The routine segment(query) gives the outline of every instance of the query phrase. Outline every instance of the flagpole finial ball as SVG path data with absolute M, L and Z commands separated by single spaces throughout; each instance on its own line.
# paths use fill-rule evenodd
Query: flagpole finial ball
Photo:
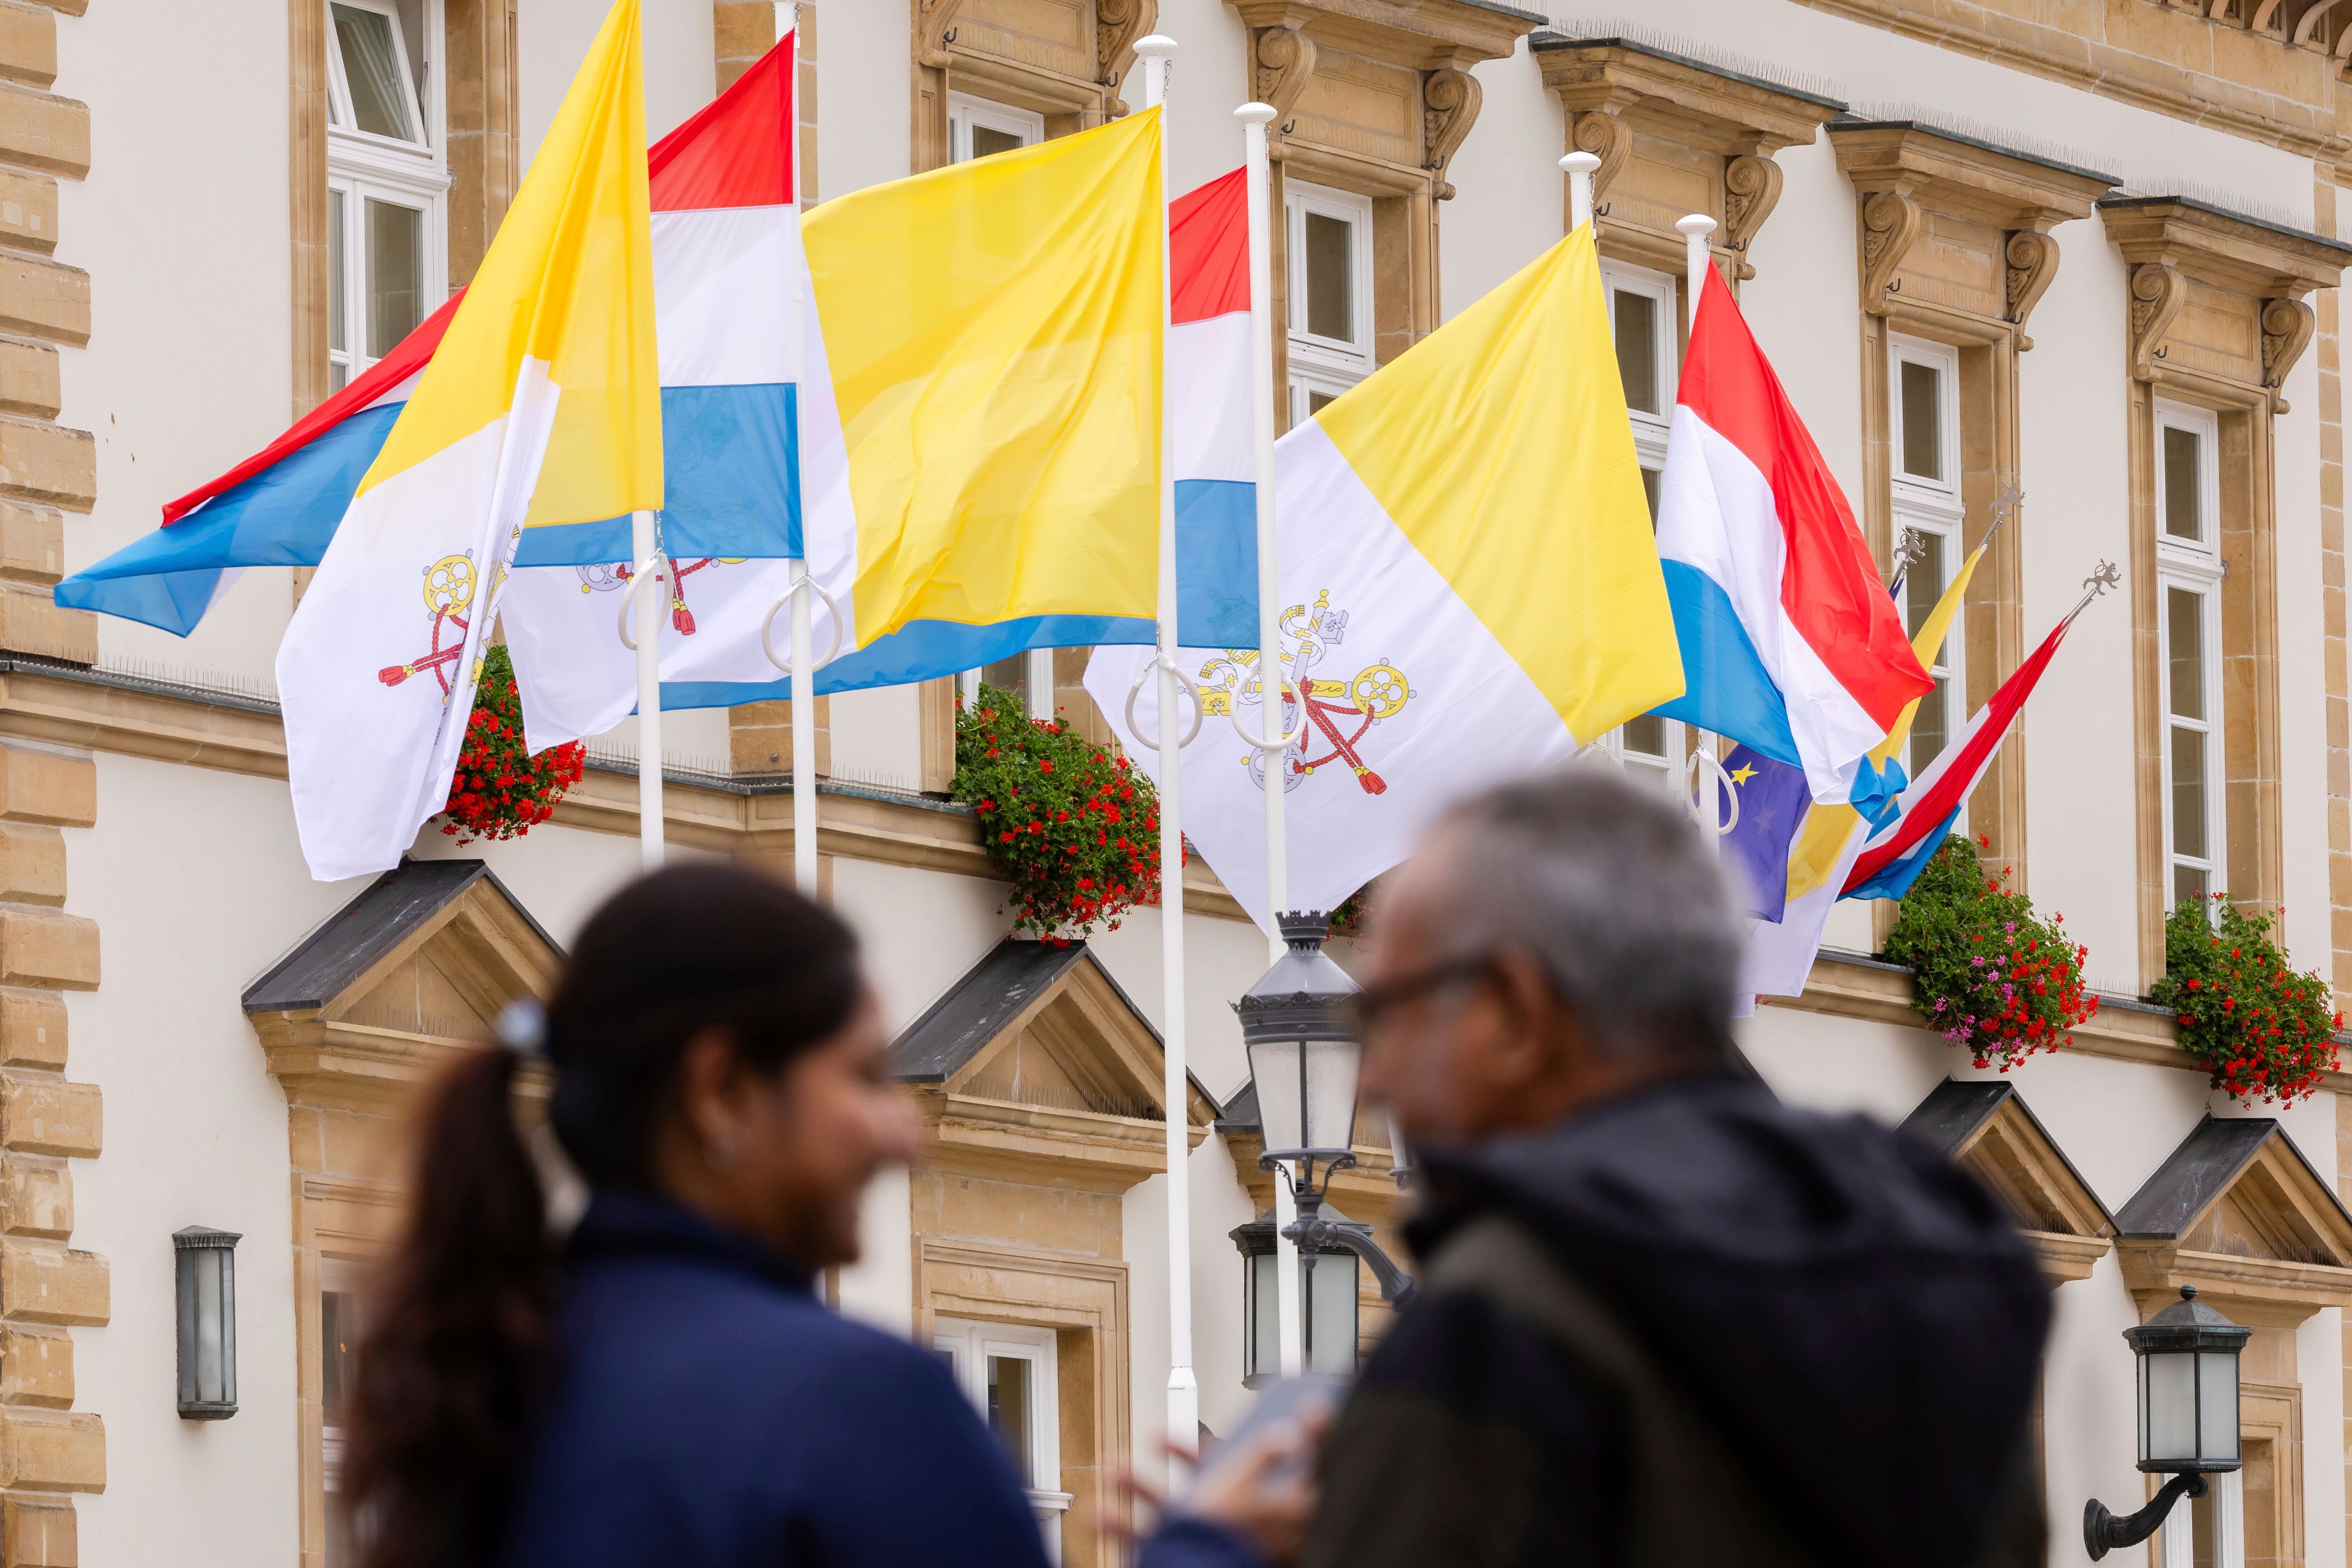
M 1271 105 L 1254 101 L 1239 107 L 1234 111 L 1236 121 L 1245 125 L 1269 124 L 1276 116 L 1278 111 Z
M 1692 214 L 1680 218 L 1675 225 L 1676 229 L 1687 238 L 1704 237 L 1712 234 L 1718 226 L 1713 217 L 1699 214 Z
M 1570 174 L 1590 174 L 1597 172 L 1603 161 L 1596 154 L 1580 151 L 1569 153 L 1559 160 L 1559 166 L 1563 172 Z
M 1134 46 L 1135 53 L 1140 58 L 1148 59 L 1172 57 L 1180 47 L 1174 39 L 1167 36 L 1155 33 L 1138 41 Z

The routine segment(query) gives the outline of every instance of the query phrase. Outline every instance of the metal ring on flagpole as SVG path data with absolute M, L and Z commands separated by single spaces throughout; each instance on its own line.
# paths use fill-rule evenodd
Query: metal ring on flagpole
M 1125 714 L 1128 730 L 1144 748 L 1157 752 L 1161 749 L 1158 742 L 1143 739 L 1135 714 L 1135 701 L 1146 679 L 1158 668 L 1167 668 L 1192 700 L 1193 710 L 1191 728 L 1175 745 L 1179 750 L 1197 736 L 1202 719 L 1202 702 L 1197 687 L 1173 661 L 1156 654 L 1139 672 L 1131 685 L 1125 704 Z
M 772 640 L 776 616 L 789 605 L 795 595 L 804 588 L 822 599 L 829 613 L 831 641 L 824 654 L 814 659 L 814 668 L 820 668 L 830 663 L 839 652 L 842 639 L 841 615 L 837 601 L 816 583 L 803 566 L 803 573 L 773 605 L 761 624 L 761 639 L 763 651 L 772 664 L 788 676 L 792 673 L 789 660 L 778 656 Z
M 618 624 L 620 640 L 628 650 L 635 652 L 638 646 L 630 630 L 637 595 L 642 584 L 653 578 L 655 563 L 662 563 L 675 572 L 675 564 L 666 552 L 658 549 L 637 567 L 620 604 Z
M 1729 816 L 1718 824 L 1701 821 L 1702 827 L 1711 826 L 1717 837 L 1727 837 L 1736 829 L 1741 815 L 1737 786 L 1718 759 L 1704 750 L 1694 750 L 1686 768 L 1686 773 L 1695 797 L 1700 765 L 1703 762 L 1723 781 L 1725 796 L 1729 800 Z M 1698 816 L 1695 798 L 1693 807 L 1695 819 Z
M 1286 679 L 1280 683 L 1283 689 L 1297 696 L 1301 715 L 1297 731 L 1276 742 L 1268 742 L 1243 729 L 1237 703 L 1229 714 L 1238 734 L 1252 749 L 1269 753 L 1277 753 L 1287 751 L 1303 737 L 1310 721 L 1306 707 L 1306 695 L 1295 682 Z M 1360 700 L 1357 705 L 1360 712 L 1364 710 Z

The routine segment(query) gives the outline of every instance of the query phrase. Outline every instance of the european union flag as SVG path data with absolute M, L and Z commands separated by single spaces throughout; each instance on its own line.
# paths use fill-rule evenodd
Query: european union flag
M 1722 838 L 1724 858 L 1739 868 L 1748 892 L 1748 913 L 1778 923 L 1786 907 L 1789 851 L 1807 816 L 1811 802 L 1804 769 L 1761 755 L 1745 744 L 1738 744 L 1721 760 L 1738 804 L 1738 819 L 1731 832 Z

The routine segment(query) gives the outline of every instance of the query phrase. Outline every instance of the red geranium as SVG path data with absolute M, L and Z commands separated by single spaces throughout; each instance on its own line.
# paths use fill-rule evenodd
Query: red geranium
M 503 645 L 488 647 L 476 688 L 475 701 L 444 815 L 442 831 L 465 845 L 480 839 L 502 840 L 520 837 L 550 817 L 558 801 L 583 778 L 585 745 L 576 742 L 549 749 L 534 757 L 525 750 L 522 718 L 509 657 Z

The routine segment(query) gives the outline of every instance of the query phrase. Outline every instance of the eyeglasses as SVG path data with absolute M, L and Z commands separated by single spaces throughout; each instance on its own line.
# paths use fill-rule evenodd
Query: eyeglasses
M 1465 955 L 1435 963 L 1412 974 L 1380 986 L 1365 989 L 1348 999 L 1352 1023 L 1360 1039 L 1364 1038 L 1405 1004 L 1454 986 L 1486 978 L 1493 973 L 1496 956 L 1490 952 Z

